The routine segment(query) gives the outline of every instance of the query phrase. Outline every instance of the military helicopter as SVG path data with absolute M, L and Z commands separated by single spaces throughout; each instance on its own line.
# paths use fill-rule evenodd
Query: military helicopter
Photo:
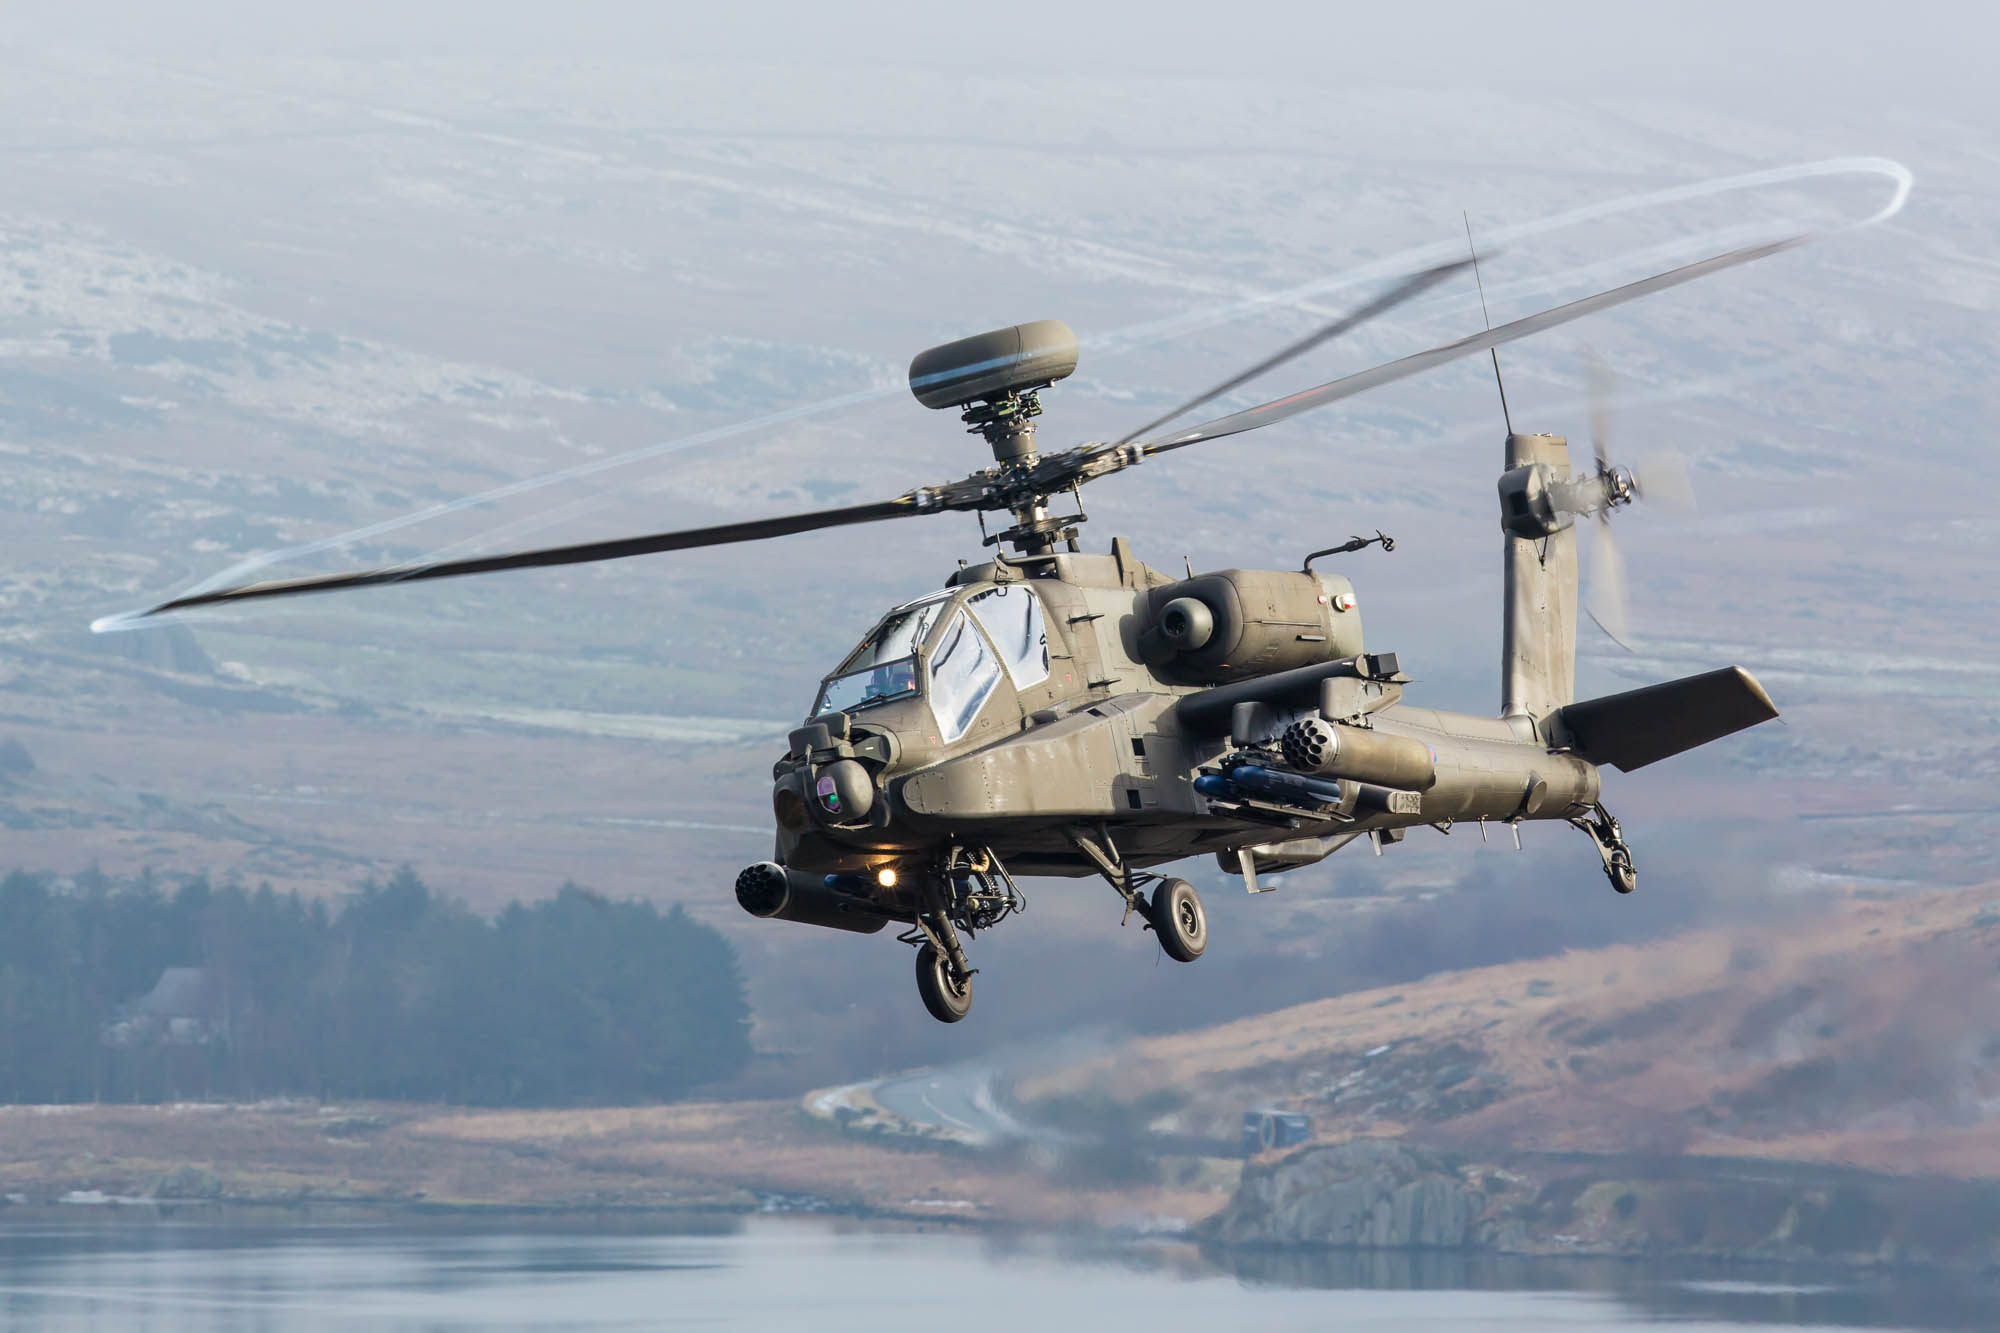
M 247 600 L 632 557 L 952 511 L 977 513 L 988 556 L 951 572 L 940 590 L 889 610 L 829 674 L 772 770 L 776 853 L 736 877 L 737 900 L 753 916 L 869 934 L 896 922 L 915 955 L 920 998 L 938 1020 L 957 1023 L 971 1010 L 974 971 L 965 944 L 1023 907 L 1015 876 L 1101 877 L 1173 960 L 1194 962 L 1207 948 L 1206 911 L 1193 885 L 1154 868 L 1208 853 L 1256 894 L 1275 876 L 1367 838 L 1379 853 L 1413 828 L 1500 824 L 1561 820 L 1589 837 L 1618 893 L 1637 887 L 1634 854 L 1601 797 L 1601 767 L 1631 771 L 1777 716 L 1768 694 L 1745 669 L 1730 667 L 1587 701 L 1573 699 L 1578 600 L 1577 521 L 1595 518 L 1608 538 L 1611 515 L 1646 494 L 1647 479 L 1606 459 L 1601 432 L 1594 467 L 1574 470 L 1564 436 L 1507 432 L 1498 486 L 1504 582 L 1501 712 L 1490 718 L 1410 704 L 1396 654 L 1367 649 L 1352 581 L 1314 562 L 1392 540 L 1380 533 L 1307 554 L 1297 570 L 1224 569 L 1175 579 L 1142 563 L 1122 536 L 1102 555 L 1080 550 L 1081 486 L 1181 449 L 1235 435 L 1813 239 L 1804 234 L 1721 254 L 1186 429 L 1150 432 L 1459 273 L 1477 257 L 1413 273 L 1358 309 L 1120 439 L 1039 453 L 1040 395 L 1074 371 L 1078 344 L 1060 321 L 1027 323 L 928 349 L 910 363 L 909 386 L 923 407 L 953 411 L 990 446 L 994 463 L 960 480 L 869 503 L 614 540 L 200 591 L 160 603 L 146 616 Z M 987 513 L 1012 520 L 989 533 Z

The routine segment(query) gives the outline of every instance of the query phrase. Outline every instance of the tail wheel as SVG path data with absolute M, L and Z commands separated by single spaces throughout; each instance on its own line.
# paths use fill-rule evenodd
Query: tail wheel
M 916 961 L 916 975 L 919 992 L 925 1006 L 932 1016 L 941 1022 L 954 1023 L 964 1019 L 970 1010 L 973 997 L 972 978 L 968 975 L 960 976 L 948 957 L 938 951 L 934 945 L 925 942 L 918 950 Z
M 1185 880 L 1171 878 L 1162 881 L 1155 889 L 1151 902 L 1151 921 L 1164 953 L 1177 961 L 1192 962 L 1204 953 L 1207 937 L 1205 910 L 1194 887 Z
M 1635 867 L 1629 853 L 1622 850 L 1612 852 L 1606 866 L 1606 873 L 1615 891 L 1622 895 L 1632 893 L 1636 888 L 1637 880 Z

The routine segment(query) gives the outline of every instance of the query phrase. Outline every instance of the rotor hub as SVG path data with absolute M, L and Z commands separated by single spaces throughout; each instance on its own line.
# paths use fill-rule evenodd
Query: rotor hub
M 1085 514 L 1049 515 L 1038 506 L 1026 512 L 1033 516 L 1023 518 L 1014 525 L 985 539 L 988 545 L 1009 544 L 1020 554 L 1031 556 L 1047 554 L 1059 542 L 1067 543 L 1073 551 L 1079 536 L 1076 524 L 1087 520 Z
M 970 433 L 980 434 L 987 441 L 996 461 L 1003 465 L 1032 462 L 1036 456 L 1034 419 L 1043 412 L 1038 393 L 1042 385 L 1019 391 L 1010 390 L 994 397 L 965 405 L 962 415 Z

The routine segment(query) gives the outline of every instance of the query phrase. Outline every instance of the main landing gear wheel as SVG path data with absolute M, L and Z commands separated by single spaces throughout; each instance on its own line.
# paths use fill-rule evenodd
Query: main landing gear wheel
M 1176 961 L 1191 962 L 1199 958 L 1205 950 L 1207 935 L 1205 911 L 1194 887 L 1185 880 L 1171 878 L 1160 881 L 1152 896 L 1149 917 L 1164 952 Z
M 954 1023 L 964 1019 L 970 1010 L 973 997 L 972 979 L 969 974 L 961 976 L 950 960 L 933 945 L 926 943 L 919 947 L 916 960 L 916 979 L 923 1003 L 932 1016 L 941 1022 Z

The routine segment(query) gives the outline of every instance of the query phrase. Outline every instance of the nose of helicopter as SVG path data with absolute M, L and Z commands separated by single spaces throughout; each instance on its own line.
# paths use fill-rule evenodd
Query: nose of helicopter
M 799 833 L 814 825 L 826 831 L 881 826 L 888 814 L 881 783 L 902 750 L 894 731 L 881 727 L 851 728 L 845 715 L 820 716 L 792 733 L 788 753 L 774 768 L 773 811 L 781 827 Z

